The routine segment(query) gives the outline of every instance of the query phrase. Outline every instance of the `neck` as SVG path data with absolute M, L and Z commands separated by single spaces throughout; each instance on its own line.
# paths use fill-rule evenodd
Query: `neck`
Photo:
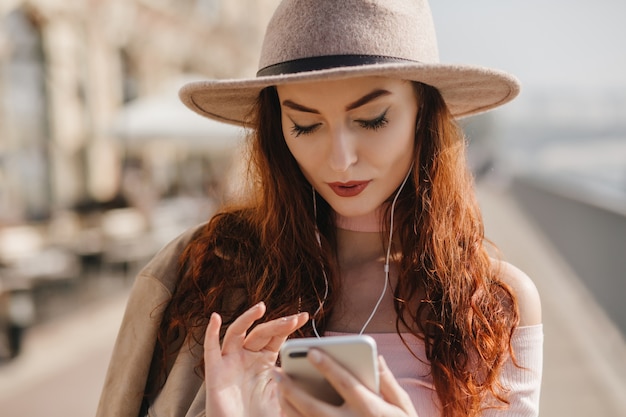
M 349 267 L 350 265 L 359 264 L 375 260 L 384 261 L 384 250 L 381 232 L 383 227 L 382 223 L 383 205 L 377 209 L 369 213 L 358 216 L 343 216 L 335 212 L 335 220 L 337 228 L 337 239 L 340 266 Z
M 356 265 L 362 265 L 369 262 L 376 261 L 384 262 L 384 248 L 382 240 L 382 235 L 379 233 L 367 233 L 354 231 L 343 229 L 337 229 L 337 247 L 338 261 L 340 269 L 350 268 Z
M 383 205 L 377 209 L 367 214 L 356 216 L 344 216 L 335 212 L 335 220 L 337 228 L 357 232 L 378 233 L 382 231 L 382 223 Z

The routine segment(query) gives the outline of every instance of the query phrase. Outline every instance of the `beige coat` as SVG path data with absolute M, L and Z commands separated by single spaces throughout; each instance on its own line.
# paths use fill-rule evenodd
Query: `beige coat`
M 97 417 L 137 417 L 140 411 L 157 335 L 164 311 L 171 298 L 177 279 L 178 258 L 197 230 L 195 228 L 188 231 L 162 249 L 139 273 L 132 288 L 111 359 L 97 411 Z M 193 357 L 188 348 L 183 347 L 176 358 L 172 369 L 168 376 L 167 381 L 148 411 L 150 417 L 193 417 L 205 415 L 205 398 L 203 381 L 194 371 L 198 356 L 202 354 L 202 346 L 196 346 Z

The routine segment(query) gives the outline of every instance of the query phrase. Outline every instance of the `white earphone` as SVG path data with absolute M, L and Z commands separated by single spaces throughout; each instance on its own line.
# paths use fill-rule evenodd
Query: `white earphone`
M 404 179 L 397 191 L 392 202 L 391 209 L 389 236 L 384 266 L 384 285 L 381 293 L 375 305 L 368 318 L 361 329 L 359 335 L 363 334 L 365 330 L 373 318 L 381 303 L 387 290 L 389 279 L 391 244 L 392 244 L 394 224 L 394 214 L 396 202 L 413 169 L 413 163 L 411 166 Z M 311 321 L 314 333 L 317 338 L 321 338 L 316 327 L 315 317 L 323 307 L 328 295 L 329 288 L 327 275 L 324 267 L 322 265 L 322 271 L 324 279 L 325 287 L 323 299 L 320 301 L 319 306 L 316 310 Z M 315 231 L 318 244 L 321 249 L 321 238 L 317 226 L 317 211 L 315 190 L 312 186 L 314 213 L 314 219 L 316 224 Z

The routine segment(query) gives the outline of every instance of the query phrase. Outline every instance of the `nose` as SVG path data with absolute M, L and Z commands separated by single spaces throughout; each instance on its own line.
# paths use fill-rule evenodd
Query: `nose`
M 356 144 L 355 139 L 351 133 L 341 128 L 339 128 L 334 130 L 330 140 L 329 164 L 332 170 L 339 172 L 343 172 L 347 171 L 349 167 L 356 163 L 358 159 L 357 157 Z

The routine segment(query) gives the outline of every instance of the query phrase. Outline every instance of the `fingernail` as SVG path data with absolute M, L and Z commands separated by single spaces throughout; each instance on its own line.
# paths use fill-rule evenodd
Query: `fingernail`
M 254 309 L 262 307 L 264 304 L 264 302 L 262 301 L 258 303 L 253 306 L 252 308 L 256 308 Z
M 381 371 L 386 369 L 387 367 L 386 361 L 384 359 L 382 355 L 378 355 L 379 368 Z
M 282 321 L 289 321 L 299 316 L 297 315 L 299 314 L 295 314 L 287 316 L 286 316 L 282 318 Z
M 299 318 L 303 316 L 309 314 L 305 312 L 300 312 L 302 313 L 293 314 L 282 318 L 283 321 L 288 321 Z
M 308 355 L 307 355 L 313 363 L 319 364 L 322 360 L 322 356 L 320 352 L 314 349 L 310 349 L 312 350 L 309 350 Z

